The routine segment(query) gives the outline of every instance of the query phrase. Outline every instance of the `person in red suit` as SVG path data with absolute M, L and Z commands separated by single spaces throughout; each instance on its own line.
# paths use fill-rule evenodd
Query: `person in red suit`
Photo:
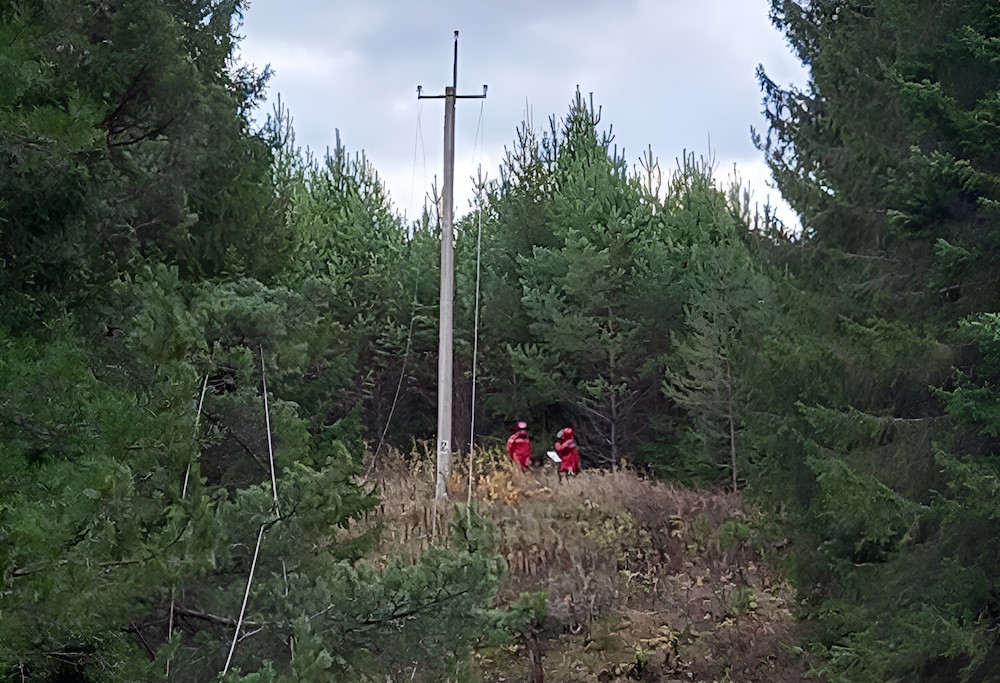
M 514 461 L 520 465 L 522 471 L 530 470 L 532 454 L 530 439 L 527 429 L 527 422 L 519 421 L 516 425 L 515 429 L 507 441 L 507 452 Z
M 567 426 L 558 432 L 554 447 L 556 454 L 560 457 L 559 474 L 578 474 L 580 471 L 580 461 L 579 452 L 575 442 L 573 426 Z

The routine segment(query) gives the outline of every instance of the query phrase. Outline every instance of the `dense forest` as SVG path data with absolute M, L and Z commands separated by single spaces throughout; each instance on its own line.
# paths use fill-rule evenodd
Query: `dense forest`
M 380 493 L 364 471 L 391 449 L 407 453 L 434 436 L 439 239 L 434 216 L 405 222 L 363 153 L 337 148 L 321 159 L 297 146 L 289 113 L 278 108 L 262 128 L 253 123 L 269 74 L 234 65 L 243 0 L 9 0 L 0 11 L 0 681 L 248 680 L 460 679 L 473 646 L 512 638 L 540 615 L 537 599 L 500 607 L 494 598 L 505 564 L 492 543 L 490 524 L 471 508 L 456 516 L 447 543 L 427 543 L 420 558 L 370 560 Z M 815 677 L 831 681 L 994 681 L 1000 668 L 1000 601 L 995 574 L 1000 558 L 1000 318 L 997 313 L 1000 201 L 1000 6 L 985 0 L 771 0 L 771 16 L 811 75 L 802 89 L 783 87 L 759 71 L 768 128 L 752 134 L 803 229 L 790 231 L 739 187 L 720 184 L 712 161 L 684 155 L 666 169 L 652 156 L 630 169 L 593 105 L 579 95 L 541 131 L 525 123 L 514 134 L 496 181 L 480 184 L 475 209 L 456 224 L 456 445 L 505 438 L 512 418 L 526 419 L 542 433 L 576 424 L 585 468 L 614 470 L 626 461 L 654 479 L 737 492 L 760 513 L 754 534 L 795 586 L 803 641 L 787 645 L 808 654 Z M 478 401 L 470 400 L 474 348 Z M 477 296 L 484 315 L 474 338 Z

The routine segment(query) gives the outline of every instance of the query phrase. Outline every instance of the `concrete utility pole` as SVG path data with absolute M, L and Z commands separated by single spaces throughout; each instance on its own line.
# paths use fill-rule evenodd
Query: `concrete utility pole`
M 422 86 L 418 86 L 418 99 L 445 99 L 444 134 L 444 184 L 442 192 L 441 229 L 440 320 L 438 370 L 437 462 L 436 498 L 447 498 L 445 483 L 450 472 L 451 460 L 452 405 L 453 385 L 453 318 L 454 284 L 453 224 L 453 195 L 454 173 L 455 100 L 459 98 L 486 98 L 487 86 L 483 85 L 483 95 L 457 95 L 458 31 L 454 31 L 453 86 L 446 87 L 444 95 L 426 96 L 422 94 Z

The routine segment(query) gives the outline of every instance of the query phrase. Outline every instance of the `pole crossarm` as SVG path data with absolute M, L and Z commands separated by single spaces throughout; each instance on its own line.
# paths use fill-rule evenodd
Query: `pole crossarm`
M 422 94 L 422 86 L 417 85 L 418 99 L 445 99 L 452 96 L 455 99 L 485 99 L 487 96 L 487 92 L 488 86 L 484 84 L 483 87 L 483 93 L 480 95 L 450 95 L 446 94 L 438 95 L 426 95 Z
M 454 31 L 454 55 L 453 84 L 446 88 L 444 95 L 424 95 L 422 86 L 417 86 L 418 99 L 445 99 L 444 134 L 444 180 L 441 200 L 441 265 L 440 288 L 440 321 L 438 367 L 437 473 L 436 488 L 436 498 L 441 499 L 447 498 L 446 484 L 451 468 L 452 406 L 453 384 L 453 321 L 454 289 L 453 206 L 455 126 L 455 100 L 460 99 L 484 99 L 487 94 L 487 85 L 483 86 L 483 95 L 457 95 L 458 41 L 459 31 Z

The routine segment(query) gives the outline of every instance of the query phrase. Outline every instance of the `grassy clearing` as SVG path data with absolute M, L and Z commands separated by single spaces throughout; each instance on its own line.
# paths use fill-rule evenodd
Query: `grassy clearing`
M 788 586 L 765 564 L 755 543 L 754 512 L 745 508 L 738 495 L 718 490 L 697 490 L 651 481 L 626 468 L 613 472 L 591 470 L 561 482 L 552 467 L 544 466 L 524 475 L 501 449 L 478 452 L 472 479 L 472 499 L 495 526 L 497 547 L 509 565 L 497 599 L 507 605 L 524 593 L 545 592 L 547 616 L 534 633 L 505 648 L 484 648 L 476 653 L 476 668 L 484 680 L 529 680 L 527 649 L 537 643 L 546 681 L 793 681 L 804 680 L 809 667 L 799 654 L 797 625 L 790 611 L 794 599 Z M 374 560 L 398 556 L 415 562 L 426 543 L 444 543 L 454 506 L 434 504 L 434 454 L 420 447 L 406 459 L 397 454 L 382 458 L 371 474 L 383 499 L 377 517 L 383 528 Z M 451 501 L 466 502 L 469 488 L 468 462 L 456 462 L 448 486 Z

